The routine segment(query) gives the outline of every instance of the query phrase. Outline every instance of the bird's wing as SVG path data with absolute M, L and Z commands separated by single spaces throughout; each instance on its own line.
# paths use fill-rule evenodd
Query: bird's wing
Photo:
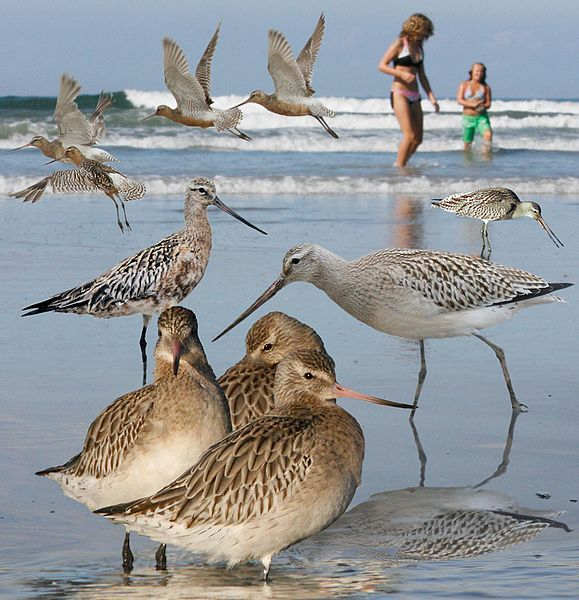
M 311 452 L 314 445 L 314 435 L 309 428 L 310 422 L 304 419 L 267 415 L 230 434 L 209 448 L 195 465 L 171 484 L 152 496 L 124 507 L 127 514 L 161 512 L 173 520 L 179 520 L 188 527 L 200 524 L 227 525 L 251 518 L 257 518 L 273 509 L 291 495 L 295 488 L 305 477 L 312 463 Z
M 91 124 L 84 114 L 79 110 L 75 100 L 79 93 L 81 88 L 77 81 L 66 74 L 61 75 L 61 83 L 60 90 L 54 114 L 54 118 L 58 127 L 59 133 L 59 138 L 65 148 L 71 145 L 80 144 L 91 145 L 95 143 L 92 133 L 92 128 Z
M 164 77 L 166 85 L 176 99 L 178 109 L 185 115 L 193 116 L 202 110 L 206 110 L 207 106 L 204 89 L 197 79 L 190 73 L 187 60 L 183 52 L 177 43 L 173 40 L 168 38 L 163 38 L 164 58 Z
M 492 220 L 501 218 L 512 212 L 520 202 L 519 198 L 513 191 L 506 188 L 486 188 L 466 193 L 454 194 L 442 199 L 436 201 L 435 206 L 460 216 Z
M 211 64 L 215 50 L 218 41 L 221 23 L 219 23 L 216 30 L 202 56 L 196 68 L 195 77 L 203 89 L 205 96 L 205 100 L 208 106 L 213 103 L 210 90 L 211 84 Z
M 273 406 L 273 386 L 275 375 L 275 369 L 248 364 L 238 364 L 228 370 L 219 378 L 218 382 L 228 400 L 233 428 L 237 429 L 267 413 Z
M 111 107 L 113 102 L 113 94 L 102 91 L 99 97 L 97 104 L 93 113 L 89 118 L 91 136 L 93 141 L 92 143 L 95 144 L 103 137 L 106 131 L 106 128 L 103 115 L 104 111 Z
M 56 171 L 49 176 L 23 190 L 9 194 L 10 197 L 23 198 L 24 202 L 33 202 L 39 201 L 49 184 L 54 193 L 67 193 L 94 192 L 99 190 L 88 173 L 82 169 L 72 169 L 70 170 L 62 170 Z
M 78 476 L 92 476 L 101 478 L 116 470 L 122 463 L 141 433 L 154 406 L 153 386 L 148 386 L 119 397 L 101 413 L 93 422 L 87 432 L 82 452 L 65 465 L 66 471 Z
M 466 255 L 410 249 L 392 249 L 374 253 L 356 261 L 363 270 L 368 270 L 368 278 L 377 272 L 395 285 L 414 290 L 437 305 L 447 310 L 456 311 L 513 302 L 545 293 L 549 288 L 549 284 L 540 277 L 518 269 L 500 265 Z
M 306 84 L 303 74 L 295 60 L 291 49 L 284 35 L 280 32 L 276 30 L 269 30 L 268 37 L 269 41 L 268 58 L 268 70 L 274 82 L 275 92 L 278 97 L 290 97 L 307 95 Z
M 324 32 L 325 22 L 324 14 L 322 12 L 313 33 L 304 46 L 297 59 L 297 64 L 303 75 L 307 89 L 310 94 L 315 93 L 311 87 L 311 83 L 313 71 L 319 49 L 320 49 Z

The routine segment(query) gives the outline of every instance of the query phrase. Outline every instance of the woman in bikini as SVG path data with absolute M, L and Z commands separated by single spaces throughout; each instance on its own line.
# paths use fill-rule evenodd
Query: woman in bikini
M 439 109 L 439 105 L 429 83 L 424 67 L 424 60 L 423 42 L 433 35 L 434 29 L 432 22 L 424 14 L 417 13 L 412 15 L 404 22 L 399 36 L 388 49 L 382 58 L 378 66 L 379 71 L 394 77 L 391 94 L 391 104 L 400 126 L 403 136 L 398 151 L 396 166 L 403 168 L 422 142 L 423 134 L 423 115 L 418 85 L 419 81 L 437 113 Z
M 464 150 L 469 151 L 477 130 L 482 135 L 486 150 L 490 150 L 490 145 L 492 141 L 492 131 L 487 111 L 491 105 L 492 99 L 490 86 L 486 82 L 486 66 L 481 63 L 474 63 L 469 72 L 469 79 L 462 82 L 457 90 L 457 101 L 463 108 L 463 132 Z

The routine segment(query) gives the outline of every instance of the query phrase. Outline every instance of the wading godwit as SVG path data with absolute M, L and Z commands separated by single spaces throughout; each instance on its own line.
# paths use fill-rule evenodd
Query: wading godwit
M 155 349 L 155 380 L 153 384 L 122 396 L 109 405 L 93 422 L 88 430 L 82 451 L 63 465 L 39 471 L 37 475 L 45 476 L 58 482 L 66 495 L 84 504 L 91 510 L 107 504 L 123 502 L 155 493 L 180 475 L 194 463 L 207 448 L 231 432 L 231 423 L 226 399 L 208 362 L 198 335 L 197 321 L 193 312 L 181 307 L 173 307 L 164 311 L 158 318 L 159 337 Z M 132 571 L 133 559 L 127 532 L 123 549 L 123 566 L 126 573 Z M 165 548 L 162 544 L 157 553 L 157 568 L 166 569 Z
M 49 176 L 23 190 L 9 194 L 10 197 L 23 198 L 25 202 L 38 202 L 49 185 L 54 193 L 73 193 L 102 191 L 112 200 L 115 206 L 118 226 L 123 233 L 125 228 L 131 229 L 127 219 L 123 200 L 128 201 L 142 198 L 146 192 L 146 188 L 142 183 L 129 179 L 123 174 L 111 167 L 94 160 L 87 159 L 76 146 L 72 146 L 66 149 L 64 157 L 76 164 L 77 169 L 56 171 Z M 117 197 L 124 213 L 124 227 L 120 220 L 119 213 L 119 206 L 115 197 Z
M 225 372 L 218 381 L 226 396 L 229 404 L 233 429 L 237 429 L 270 411 L 274 404 L 274 388 L 275 370 L 280 361 L 292 352 L 309 349 L 325 352 L 323 341 L 313 329 L 296 319 L 280 312 L 271 312 L 260 319 L 251 327 L 246 336 L 246 354 L 240 361 Z
M 350 262 L 326 249 L 315 244 L 303 244 L 289 250 L 283 260 L 281 275 L 261 296 L 215 339 L 220 337 L 248 316 L 289 283 L 299 281 L 311 283 L 323 291 L 339 306 L 357 319 L 382 332 L 419 342 L 421 362 L 414 402 L 416 407 L 426 374 L 424 339 L 443 338 L 471 335 L 481 340 L 495 352 L 501 366 L 513 409 L 527 408 L 517 401 L 508 371 L 503 349 L 481 335 L 479 330 L 499 324 L 513 317 L 521 307 L 561 300 L 549 293 L 574 285 L 569 283 L 550 283 L 531 273 L 464 255 L 438 251 L 410 249 L 390 249 L 380 250 Z
M 275 384 L 275 406 L 272 412 L 233 432 L 207 450 L 196 464 L 155 495 L 130 503 L 107 507 L 97 511 L 133 530 L 164 543 L 173 543 L 205 555 L 212 561 L 225 561 L 230 565 L 254 559 L 263 562 L 263 578 L 267 579 L 272 557 L 282 550 L 330 525 L 347 507 L 360 481 L 364 449 L 363 432 L 355 419 L 334 402 L 337 397 L 349 396 L 388 406 L 388 401 L 363 395 L 343 387 L 336 382 L 333 360 L 324 353 L 307 350 L 291 354 L 277 366 Z
M 42 136 L 34 136 L 29 143 L 13 150 L 17 150 L 28 147 L 38 147 L 45 156 L 53 159 L 72 164 L 72 161 L 64 156 L 66 148 L 73 145 L 79 148 L 82 154 L 87 158 L 101 162 L 120 161 L 104 150 L 94 147 L 105 133 L 106 129 L 102 113 L 112 105 L 112 94 L 101 92 L 94 112 L 88 119 L 78 108 L 75 100 L 80 92 L 81 88 L 77 81 L 68 75 L 64 73 L 61 77 L 60 91 L 54 113 L 54 118 L 60 132 L 57 139 L 50 141 Z
M 210 107 L 213 102 L 210 94 L 211 72 L 211 63 L 218 39 L 220 28 L 219 24 L 198 64 L 194 75 L 190 73 L 187 59 L 178 44 L 170 38 L 163 38 L 164 58 L 164 78 L 167 87 L 174 97 L 177 103 L 176 109 L 163 105 L 158 106 L 156 112 L 143 120 L 156 116 L 161 116 L 186 126 L 206 128 L 214 126 L 219 131 L 228 131 L 242 139 L 247 140 L 252 139 L 236 127 L 242 119 L 242 112 L 237 108 L 222 110 Z
M 455 194 L 442 199 L 436 199 L 431 202 L 433 206 L 457 215 L 482 220 L 483 224 L 481 228 L 482 242 L 481 258 L 490 258 L 491 250 L 490 241 L 488 237 L 488 222 L 497 221 L 526 217 L 536 220 L 546 232 L 557 247 L 563 247 L 563 244 L 543 219 L 540 205 L 535 202 L 521 201 L 515 192 L 507 188 L 497 188 L 485 188 L 462 194 Z M 488 253 L 484 252 L 488 246 Z
M 304 116 L 308 115 L 314 117 L 333 138 L 339 137 L 327 124 L 323 117 L 332 117 L 336 114 L 311 96 L 315 93 L 311 86 L 313 70 L 324 32 L 325 20 L 323 12 L 312 35 L 306 43 L 296 60 L 286 39 L 282 33 L 276 30 L 269 30 L 268 69 L 274 83 L 275 93 L 267 94 L 260 90 L 253 91 L 247 100 L 239 104 L 236 108 L 248 103 L 254 103 L 259 104 L 268 110 L 277 114 L 288 116 Z
M 251 224 L 228 207 L 217 197 L 214 184 L 211 180 L 198 176 L 187 185 L 184 209 L 185 227 L 151 246 L 124 260 L 93 280 L 22 309 L 28 311 L 23 316 L 33 315 L 50 311 L 86 314 L 101 318 L 125 316 L 139 313 L 143 315 L 143 326 L 140 341 L 143 364 L 143 386 L 146 381 L 146 330 L 151 316 L 179 303 L 193 290 L 202 278 L 208 263 L 212 240 L 211 229 L 207 216 L 207 206 L 213 205 L 261 233 L 265 232 Z

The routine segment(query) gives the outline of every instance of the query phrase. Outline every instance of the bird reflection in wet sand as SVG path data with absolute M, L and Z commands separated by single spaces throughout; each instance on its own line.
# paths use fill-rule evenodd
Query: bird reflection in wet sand
M 538 510 L 521 506 L 507 494 L 481 489 L 484 484 L 506 473 L 518 412 L 513 410 L 501 463 L 492 475 L 474 486 L 458 487 L 424 487 L 424 471 L 421 471 L 421 486 L 377 493 L 344 514 L 326 530 L 301 543 L 288 552 L 290 559 L 301 561 L 332 561 L 348 559 L 353 564 L 356 559 L 375 561 L 384 566 L 394 566 L 401 563 L 472 557 L 504 549 L 531 540 L 548 527 L 560 528 L 567 532 L 571 531 L 565 523 L 556 520 L 564 511 Z M 423 454 L 415 424 L 411 421 L 416 442 Z
M 261 233 L 267 233 L 246 220 L 222 202 L 217 195 L 214 182 L 204 177 L 197 177 L 187 184 L 184 205 L 185 225 L 183 229 L 166 237 L 155 245 L 149 247 L 122 261 L 91 281 L 24 308 L 26 317 L 50 311 L 91 315 L 100 318 L 106 318 L 142 314 L 143 320 L 140 343 L 143 371 L 143 385 L 145 385 L 147 372 L 146 333 L 151 316 L 179 303 L 195 288 L 204 275 L 209 259 L 212 243 L 212 233 L 206 210 L 211 204 Z
M 503 349 L 481 335 L 479 330 L 503 323 L 515 315 L 519 309 L 538 304 L 560 301 L 552 292 L 569 287 L 572 283 L 550 283 L 531 273 L 465 255 L 440 251 L 409 249 L 386 249 L 373 252 L 354 261 L 349 261 L 318 245 L 307 243 L 292 247 L 283 258 L 281 275 L 237 319 L 217 336 L 214 341 L 229 331 L 290 283 L 299 281 L 311 283 L 323 291 L 339 306 L 358 320 L 382 332 L 419 342 L 421 363 L 414 399 L 416 408 L 426 374 L 424 339 L 472 336 L 479 339 L 493 350 L 500 364 L 513 409 L 522 410 L 527 408 L 517 400 L 510 378 Z
M 290 316 L 280 312 L 271 312 L 260 319 L 251 327 L 246 336 L 246 354 L 240 361 L 231 367 L 219 378 L 218 382 L 227 397 L 231 413 L 232 427 L 236 429 L 269 412 L 274 407 L 274 384 L 277 365 L 292 352 L 309 349 L 325 352 L 323 341 L 313 329 Z
M 263 566 L 263 578 L 267 579 L 273 556 L 282 550 L 326 528 L 347 508 L 360 482 L 365 443 L 361 427 L 351 415 L 336 404 L 336 398 L 345 396 L 364 400 L 381 405 L 411 407 L 360 394 L 336 383 L 333 361 L 327 354 L 311 350 L 304 350 L 290 355 L 278 365 L 275 378 L 275 405 L 272 411 L 230 434 L 207 450 L 197 463 L 172 483 L 150 497 L 96 511 L 133 530 L 164 543 L 173 543 L 204 555 L 211 561 L 226 561 L 229 566 L 250 560 L 260 560 Z
M 45 476 L 58 482 L 66 495 L 84 504 L 92 510 L 103 505 L 126 501 L 154 493 L 172 481 L 195 462 L 208 447 L 232 431 L 227 402 L 210 366 L 198 336 L 198 324 L 194 313 L 184 307 L 173 307 L 163 311 L 158 320 L 159 336 L 155 349 L 155 380 L 153 384 L 121 396 L 105 409 L 93 422 L 88 430 L 82 451 L 63 465 L 39 471 L 37 475 Z M 127 532 L 123 549 L 123 567 L 125 572 L 132 571 L 133 559 Z M 165 546 L 161 545 L 156 556 L 158 569 L 166 569 Z

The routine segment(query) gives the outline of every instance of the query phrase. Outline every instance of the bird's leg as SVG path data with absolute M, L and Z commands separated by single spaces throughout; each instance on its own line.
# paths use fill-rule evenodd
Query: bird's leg
M 158 549 L 155 554 L 156 564 L 156 570 L 167 570 L 166 551 L 166 544 L 160 544 Z
M 418 376 L 418 380 L 413 403 L 413 408 L 411 412 L 410 418 L 412 419 L 414 415 L 416 409 L 418 405 L 418 400 L 420 396 L 422 388 L 427 372 L 426 364 L 425 359 L 425 351 L 424 340 L 419 340 L 420 354 L 421 364 Z
M 262 581 L 267 582 L 268 582 L 268 579 L 270 568 L 272 558 L 271 555 L 263 558 L 262 559 L 263 570 Z
M 339 137 L 327 124 L 324 119 L 320 116 L 312 115 L 324 128 L 328 134 L 329 133 L 333 138 L 339 139 Z
M 119 201 L 123 212 L 125 223 L 126 226 L 128 230 L 132 231 L 132 229 L 128 221 L 125 206 L 123 200 L 119 196 Z
M 499 346 L 493 343 L 482 335 L 473 332 L 472 335 L 485 343 L 494 351 L 496 356 L 499 361 L 507 387 L 510 396 L 512 408 L 513 410 L 526 412 L 528 407 L 517 400 L 512 384 L 506 361 L 504 350 Z
M 483 248 L 481 252 L 481 258 L 486 260 L 490 260 L 491 252 L 492 251 L 488 234 L 488 223 L 484 221 L 482 226 L 481 231 L 483 238 Z M 485 255 L 485 248 L 487 249 L 487 253 Z
M 424 487 L 425 481 L 425 473 L 426 469 L 427 457 L 424 450 L 419 437 L 418 431 L 415 425 L 413 418 L 411 417 L 409 420 L 418 454 L 420 465 L 420 476 L 419 487 Z
M 113 194 L 107 194 L 107 195 L 113 202 L 115 206 L 117 221 L 117 223 L 122 233 L 123 232 L 124 234 L 124 229 L 123 225 L 120 220 L 119 209 L 117 202 Z
M 134 557 L 130 547 L 130 536 L 129 532 L 126 532 L 125 535 L 122 552 L 123 566 L 123 572 L 126 574 L 130 574 L 133 568 Z
M 143 324 L 142 331 L 140 339 L 140 345 L 142 358 L 143 370 L 143 386 L 147 385 L 146 384 L 147 374 L 147 362 L 146 345 L 147 347 L 146 338 L 146 333 L 147 329 L 151 316 L 149 315 L 143 315 Z

